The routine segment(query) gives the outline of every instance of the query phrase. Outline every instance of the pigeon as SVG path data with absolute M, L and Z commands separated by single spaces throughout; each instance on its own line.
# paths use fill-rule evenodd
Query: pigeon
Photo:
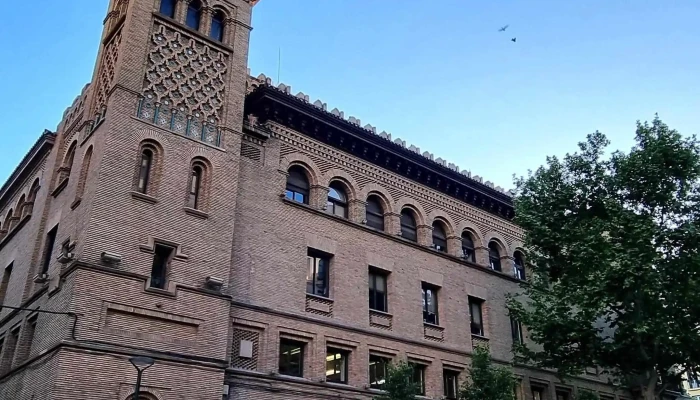
M 499 30 L 499 32 L 503 32 L 507 30 L 506 29 L 510 26 L 508 25 L 506 25 L 502 27 Z
M 511 40 L 512 42 L 516 42 L 516 38 L 512 38 Z

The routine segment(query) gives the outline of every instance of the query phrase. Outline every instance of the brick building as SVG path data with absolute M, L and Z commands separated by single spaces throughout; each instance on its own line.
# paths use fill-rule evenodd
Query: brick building
M 128 358 L 143 354 L 157 361 L 144 375 L 143 399 L 370 399 L 380 389 L 387 363 L 396 358 L 412 361 L 427 398 L 449 398 L 463 379 L 475 345 L 488 345 L 496 362 L 510 362 L 512 340 L 527 340 L 527 334 L 506 315 L 504 295 L 517 290 L 525 274 L 520 228 L 514 224 L 511 198 L 503 190 L 406 143 L 327 106 L 282 84 L 275 87 L 267 77 L 250 78 L 247 67 L 251 12 L 256 0 L 111 0 L 93 78 L 67 110 L 56 132 L 45 131 L 0 190 L 0 303 L 0 399 L 129 399 L 137 376 Z M 515 367 L 522 383 L 517 390 L 520 399 L 570 399 L 577 390 L 592 390 L 622 400 L 594 372 L 563 384 L 546 371 Z

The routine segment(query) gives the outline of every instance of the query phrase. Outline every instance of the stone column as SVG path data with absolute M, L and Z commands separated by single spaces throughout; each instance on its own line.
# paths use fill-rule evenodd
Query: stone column
M 514 277 L 517 275 L 515 273 L 514 258 L 506 255 L 502 255 L 500 258 L 501 262 L 502 272 L 512 277 Z
M 432 234 L 433 228 L 429 225 L 419 225 L 417 228 L 417 234 L 418 244 L 425 246 L 432 246 Z
M 461 237 L 453 235 L 452 236 L 448 236 L 447 241 L 447 254 L 457 257 L 462 258 L 462 244 Z
M 488 247 L 484 246 L 476 245 L 475 243 L 475 259 L 476 263 L 484 266 L 488 266 L 489 264 L 489 251 Z
M 348 206 L 348 219 L 353 222 L 362 224 L 366 224 L 366 202 L 361 200 L 354 199 L 349 201 Z
M 210 36 L 211 23 L 211 19 L 214 11 L 211 7 L 204 7 L 201 16 L 199 32 L 208 37 Z
M 309 205 L 314 208 L 320 210 L 325 211 L 327 207 L 327 204 L 329 188 L 321 185 L 311 185 L 310 190 L 310 194 Z
M 238 50 L 235 47 L 236 24 L 234 18 L 226 18 L 224 22 L 224 33 L 223 42 L 227 45 L 234 48 L 234 50 Z
M 185 24 L 186 16 L 188 7 L 190 0 L 179 0 L 176 5 L 175 14 L 175 15 L 174 19 L 179 22 L 183 24 Z
M 392 212 L 388 212 L 384 214 L 385 232 L 394 235 L 398 236 L 401 232 L 400 223 L 400 214 Z

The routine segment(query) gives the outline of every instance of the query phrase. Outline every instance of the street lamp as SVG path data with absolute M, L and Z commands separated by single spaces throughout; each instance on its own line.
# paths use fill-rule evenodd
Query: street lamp
M 153 365 L 155 361 L 149 357 L 136 356 L 129 359 L 130 363 L 136 368 L 137 372 L 137 378 L 134 396 L 134 400 L 140 400 L 140 390 L 142 375 L 145 370 Z

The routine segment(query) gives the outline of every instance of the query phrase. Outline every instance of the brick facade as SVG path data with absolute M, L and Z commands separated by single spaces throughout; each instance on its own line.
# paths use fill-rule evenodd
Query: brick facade
M 253 0 L 204 0 L 198 30 L 188 26 L 188 0 L 176 0 L 173 16 L 160 14 L 160 0 L 111 0 L 93 78 L 67 110 L 55 133 L 45 132 L 0 191 L 0 268 L 2 273 L 0 324 L 0 399 L 129 399 L 137 375 L 128 358 L 143 354 L 157 361 L 143 376 L 144 399 L 369 399 L 378 392 L 369 388 L 369 355 L 376 354 L 426 365 L 426 397 L 443 397 L 443 369 L 458 371 L 463 382 L 474 344 L 488 345 L 496 362 L 511 362 L 511 327 L 504 303 L 506 294 L 520 290 L 511 262 L 521 245 L 522 231 L 503 214 L 504 196 L 477 180 L 450 175 L 431 160 L 424 161 L 439 183 L 434 187 L 357 152 L 308 133 L 306 122 L 281 118 L 277 108 L 298 100 L 286 87 L 272 88 L 266 78 L 249 78 L 246 66 Z M 515 367 L 522 380 L 520 399 L 532 398 L 531 386 L 541 386 L 547 400 L 555 400 L 557 388 L 575 391 L 580 388 L 613 393 L 595 373 L 564 384 L 545 371 Z M 311 250 L 331 258 L 327 297 L 307 294 L 307 253 Z M 304 344 L 303 377 L 289 377 L 278 374 L 280 339 L 291 339 Z M 387 312 L 370 311 L 367 300 L 369 268 L 381 271 L 387 276 Z M 326 348 L 342 349 L 348 356 L 347 384 L 326 383 Z M 309 182 L 308 205 L 284 198 L 288 171 L 293 166 L 302 167 Z M 438 324 L 424 324 L 420 292 L 423 282 L 438 290 Z M 346 193 L 347 219 L 326 213 L 329 186 L 334 182 Z M 366 226 L 366 201 L 371 194 L 381 199 L 385 229 L 381 232 Z M 483 300 L 484 336 L 471 335 L 468 298 Z M 417 243 L 401 237 L 400 214 L 408 207 L 416 218 Z M 162 245 L 171 250 L 160 288 L 151 269 Z M 440 182 L 443 175 L 480 193 L 464 201 Z M 461 238 L 464 231 L 474 238 L 476 263 L 461 259 Z M 444 253 L 431 248 L 434 220 L 444 227 L 447 245 Z M 338 119 L 324 110 L 313 117 L 314 126 L 341 126 Z M 502 273 L 488 268 L 490 242 L 498 244 Z M 208 37 L 220 15 L 225 28 L 221 42 Z M 253 102 L 265 90 L 277 92 L 270 107 Z M 192 198 L 193 167 L 199 168 L 196 201 Z M 404 157 L 391 141 L 379 146 Z M 359 146 L 369 140 L 359 135 Z M 147 170 L 142 157 L 148 151 Z

